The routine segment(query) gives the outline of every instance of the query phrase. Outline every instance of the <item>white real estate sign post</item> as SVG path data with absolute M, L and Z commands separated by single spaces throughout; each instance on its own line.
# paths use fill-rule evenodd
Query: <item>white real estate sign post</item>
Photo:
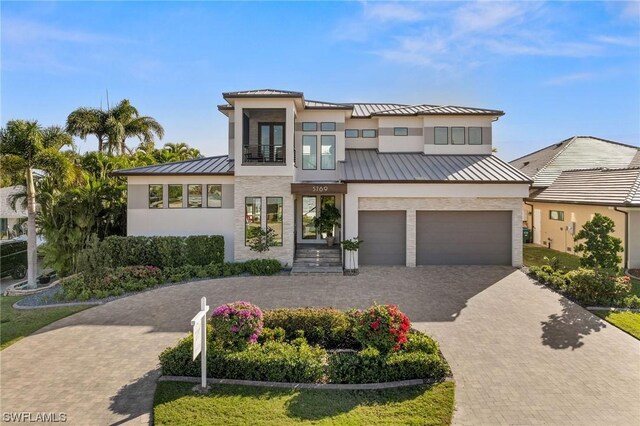
M 199 353 L 201 357 L 201 384 L 202 388 L 206 388 L 206 372 L 207 350 L 207 319 L 206 315 L 209 309 L 206 303 L 206 297 L 201 297 L 201 309 L 195 317 L 190 321 L 193 328 L 193 359 L 194 361 L 197 357 Z

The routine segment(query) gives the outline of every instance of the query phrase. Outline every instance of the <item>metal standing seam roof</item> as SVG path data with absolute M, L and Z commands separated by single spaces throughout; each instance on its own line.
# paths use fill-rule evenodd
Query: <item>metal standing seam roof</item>
M 284 90 L 270 89 L 258 89 L 256 90 L 237 91 L 229 92 L 224 92 L 223 95 L 224 98 L 242 97 L 254 97 L 252 96 L 261 97 L 304 97 L 302 92 Z
M 121 176 L 154 175 L 233 175 L 234 171 L 234 160 L 229 159 L 228 155 L 220 156 L 208 157 L 154 165 L 112 171 L 112 175 Z
M 314 109 L 342 109 L 349 110 L 353 109 L 353 105 L 349 104 L 344 104 L 328 102 L 320 101 L 309 100 L 305 100 L 305 108 Z
M 466 183 L 470 182 L 491 183 L 531 183 L 530 178 L 494 155 L 426 155 L 422 153 L 381 153 L 374 149 L 346 149 L 345 154 L 345 161 L 340 164 L 340 177 L 342 181 L 349 182 L 453 182 Z
M 380 111 L 372 114 L 373 115 L 456 115 L 460 114 L 469 115 L 504 115 L 504 111 L 469 107 L 453 106 L 442 106 L 423 104 L 422 105 L 418 105 Z
M 405 104 L 389 103 L 352 103 L 353 107 L 352 118 L 370 118 L 372 115 L 374 113 L 387 110 L 396 109 L 402 107 L 409 107 Z
M 512 161 L 509 163 L 534 179 L 533 187 L 549 187 L 563 171 L 590 168 L 622 168 L 629 167 L 638 155 L 640 148 L 590 136 L 576 136 Z
M 612 169 L 601 168 L 563 171 L 557 179 L 547 188 L 531 199 L 535 201 L 587 204 L 594 204 L 614 206 L 640 206 L 640 167 Z

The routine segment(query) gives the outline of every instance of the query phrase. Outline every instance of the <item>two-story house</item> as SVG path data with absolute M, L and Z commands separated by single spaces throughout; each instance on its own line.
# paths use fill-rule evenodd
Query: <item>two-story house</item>
M 321 247 L 323 237 L 314 226 L 313 220 L 326 204 L 334 204 L 341 212 L 341 225 L 335 232 L 338 241 L 358 236 L 363 242 L 353 265 L 398 265 L 483 264 L 522 265 L 522 201 L 528 194 L 530 178 L 492 154 L 492 124 L 505 113 L 496 110 L 451 106 L 362 103 L 346 104 L 306 100 L 301 92 L 274 90 L 253 90 L 222 93 L 226 103 L 217 108 L 229 118 L 228 155 L 123 170 L 115 173 L 128 177 L 128 234 L 133 235 L 166 235 L 219 234 L 225 236 L 226 260 L 237 261 L 260 257 L 247 246 L 252 228 L 273 228 L 277 245 L 261 256 L 276 258 L 290 266 L 304 247 Z

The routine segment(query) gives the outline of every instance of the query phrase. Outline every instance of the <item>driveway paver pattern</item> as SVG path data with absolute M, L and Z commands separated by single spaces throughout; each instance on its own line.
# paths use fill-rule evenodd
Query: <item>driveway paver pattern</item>
M 199 308 L 199 297 L 206 296 L 211 306 L 237 300 L 248 300 L 264 308 L 308 306 L 365 307 L 373 303 L 396 303 L 412 320 L 415 327 L 431 334 L 440 341 L 442 351 L 451 364 L 456 384 L 456 411 L 453 423 L 462 425 L 531 424 L 637 424 L 640 417 L 640 342 L 557 294 L 527 278 L 522 272 L 506 267 L 447 266 L 443 267 L 366 267 L 355 277 L 280 276 L 270 277 L 242 277 L 203 281 L 163 288 L 121 299 L 79 313 L 54 323 L 0 352 L 0 403 L 2 412 L 65 412 L 69 424 L 92 425 L 149 424 L 160 350 L 173 344 L 189 330 L 191 318 Z

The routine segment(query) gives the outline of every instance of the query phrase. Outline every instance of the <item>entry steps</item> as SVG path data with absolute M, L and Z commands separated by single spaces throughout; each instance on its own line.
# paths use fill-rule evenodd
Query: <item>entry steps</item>
M 291 275 L 304 275 L 313 274 L 336 275 L 343 275 L 342 260 L 342 255 L 340 245 L 336 244 L 330 247 L 325 244 L 318 245 L 314 244 L 298 244 L 296 250 L 293 266 L 291 271 Z

